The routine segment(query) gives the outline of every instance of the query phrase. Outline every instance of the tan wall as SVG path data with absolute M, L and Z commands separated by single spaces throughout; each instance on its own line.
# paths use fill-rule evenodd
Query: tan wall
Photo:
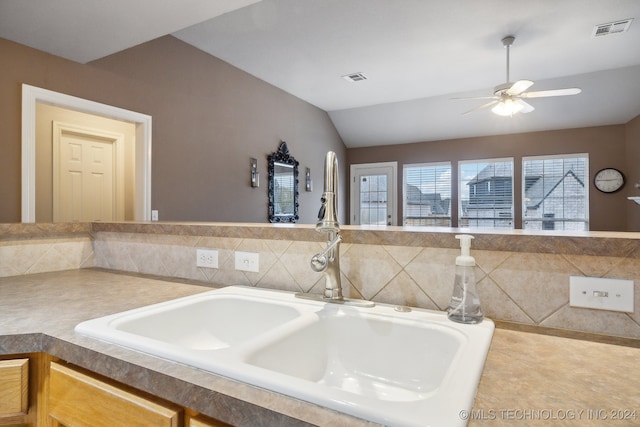
M 640 196 L 640 188 L 635 187 L 636 184 L 640 185 L 640 115 L 626 124 L 626 155 L 627 165 L 626 169 L 627 187 L 626 196 Z M 628 200 L 626 209 L 627 211 L 627 230 L 632 231 L 640 231 L 640 206 Z
M 135 124 L 79 112 L 37 102 L 36 109 L 36 222 L 52 222 L 53 218 L 52 183 L 53 166 L 52 151 L 53 143 L 52 124 L 55 120 L 63 123 L 79 125 L 90 128 L 122 134 L 124 138 L 125 160 L 124 170 L 125 194 L 125 220 L 134 220 L 134 193 L 135 183 L 134 179 L 135 139 Z
M 450 140 L 388 146 L 349 149 L 347 153 L 347 161 L 349 165 L 354 164 L 390 161 L 398 161 L 398 218 L 402 218 L 402 176 L 404 164 L 444 161 L 452 161 L 452 182 L 457 182 L 457 162 L 463 160 L 514 157 L 514 195 L 516 228 L 521 228 L 522 221 L 521 202 L 521 182 L 522 156 L 529 156 L 575 153 L 588 153 L 590 174 L 590 222 L 591 230 L 614 231 L 627 231 L 627 209 L 626 190 L 613 194 L 603 194 L 594 189 L 592 182 L 594 173 L 605 167 L 615 167 L 625 172 L 631 169 L 627 163 L 627 153 L 625 125 L 586 128 Z M 452 202 L 452 218 L 457 218 L 458 212 L 457 205 Z M 636 174 L 640 169 L 637 165 L 640 160 L 640 155 L 636 154 Z M 453 188 L 452 197 L 457 201 L 457 189 Z
M 300 188 L 300 218 L 303 223 L 314 223 L 319 206 L 324 155 L 329 150 L 336 151 L 341 164 L 345 163 L 346 149 L 329 118 L 327 113 L 170 36 L 166 36 L 89 64 L 83 65 L 44 53 L 0 38 L 0 56 L 6 65 L 0 75 L 0 222 L 19 222 L 21 201 L 21 147 L 20 134 L 21 112 L 21 87 L 23 83 L 150 115 L 153 119 L 152 192 L 152 209 L 159 209 L 160 220 L 267 222 L 267 179 L 266 156 L 277 149 L 281 140 L 287 141 L 290 152 L 300 163 L 301 170 L 310 166 L 315 185 L 313 193 Z M 261 188 L 251 188 L 249 184 L 249 157 L 258 158 L 261 177 Z M 346 176 L 342 167 L 341 177 L 344 184 Z

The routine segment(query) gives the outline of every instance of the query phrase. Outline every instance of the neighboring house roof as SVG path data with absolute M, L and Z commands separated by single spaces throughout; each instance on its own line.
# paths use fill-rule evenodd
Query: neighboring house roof
M 531 183 L 525 190 L 526 205 L 527 209 L 537 209 L 553 192 L 565 179 L 570 178 L 575 179 L 580 186 L 584 187 L 584 183 L 571 169 L 563 175 L 525 176 L 525 182 Z M 413 185 L 407 184 L 406 188 L 407 194 L 407 204 L 414 205 L 431 205 L 433 213 L 447 214 L 448 200 L 442 200 L 440 193 L 424 193 L 417 187 Z M 474 184 L 493 179 L 502 179 L 512 176 L 512 170 L 508 165 L 492 164 L 486 167 L 481 171 L 468 184 Z M 463 209 L 485 209 L 494 207 L 496 203 L 473 204 L 463 203 Z
M 538 209 L 542 203 L 563 181 L 569 177 L 571 177 L 577 181 L 584 188 L 584 183 L 571 169 L 562 176 L 547 176 L 539 177 L 526 191 L 525 189 L 526 205 L 527 209 Z
M 561 184 L 568 178 L 574 179 L 580 186 L 584 187 L 584 183 L 571 169 L 562 175 L 525 176 L 525 181 L 527 185 L 525 189 L 526 209 L 538 209 L 541 205 L 556 189 Z M 501 180 L 512 176 L 512 171 L 509 165 L 502 163 L 488 165 L 479 172 L 479 174 L 467 183 L 471 185 L 490 180 Z M 490 207 L 490 204 L 474 204 L 468 209 L 481 209 Z
M 509 163 L 503 162 L 497 163 L 492 163 L 488 165 L 479 172 L 478 175 L 467 183 L 467 185 L 472 185 L 476 183 L 493 179 L 499 177 L 501 178 L 512 177 L 513 173 L 512 167 Z
M 406 203 L 410 205 L 430 205 L 433 214 L 447 214 L 449 201 L 447 200 L 442 200 L 440 193 L 424 193 L 416 186 L 407 183 L 406 188 Z

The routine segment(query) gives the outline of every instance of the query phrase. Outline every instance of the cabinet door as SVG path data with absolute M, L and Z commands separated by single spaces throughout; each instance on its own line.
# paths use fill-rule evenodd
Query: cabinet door
M 191 417 L 189 416 L 185 424 L 188 427 L 233 427 L 226 423 L 206 417 L 202 416 Z
M 20 415 L 26 415 L 28 410 L 28 359 L 14 359 L 12 360 L 4 360 L 0 361 L 0 417 L 4 417 Z
M 64 425 L 77 427 L 154 426 L 179 427 L 181 421 L 181 409 L 170 404 L 161 404 L 119 387 L 58 363 L 51 362 L 50 369 L 48 409 L 50 426 L 57 426 Z

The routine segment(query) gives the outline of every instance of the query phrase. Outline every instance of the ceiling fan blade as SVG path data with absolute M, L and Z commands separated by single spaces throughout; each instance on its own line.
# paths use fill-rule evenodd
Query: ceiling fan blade
M 532 98 L 549 97 L 558 96 L 575 95 L 581 93 L 581 88 L 567 88 L 565 89 L 561 89 L 541 91 L 529 92 L 523 93 L 519 95 L 519 97 L 526 98 Z
M 518 105 L 522 106 L 522 109 L 518 112 L 523 113 L 527 113 L 532 112 L 535 108 L 526 102 L 521 99 L 516 99 L 515 101 Z
M 505 91 L 509 95 L 518 95 L 524 92 L 525 91 L 534 84 L 534 82 L 529 80 L 520 80 L 516 82 L 515 82 L 510 88 Z
M 496 100 L 495 100 L 482 105 L 478 107 L 472 109 L 462 114 L 465 115 L 483 109 L 498 103 L 500 101 Z

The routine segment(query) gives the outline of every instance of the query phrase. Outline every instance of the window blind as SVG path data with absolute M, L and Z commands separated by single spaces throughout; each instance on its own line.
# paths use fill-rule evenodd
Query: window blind
M 459 163 L 459 227 L 480 228 L 514 228 L 513 207 L 513 159 L 493 159 L 489 160 L 465 161 Z
M 523 229 L 554 230 L 588 230 L 588 154 L 573 154 L 572 155 L 527 157 L 523 158 L 523 195 L 522 199 L 523 219 Z
M 445 163 L 436 163 L 405 165 L 403 169 L 403 213 L 403 224 L 414 226 L 438 226 L 451 227 L 451 162 Z

